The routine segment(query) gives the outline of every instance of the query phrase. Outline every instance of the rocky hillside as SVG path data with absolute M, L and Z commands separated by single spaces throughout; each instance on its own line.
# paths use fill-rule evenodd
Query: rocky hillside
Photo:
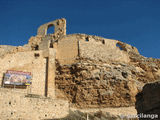
M 67 65 L 60 65 L 58 60 L 56 66 L 56 81 L 57 93 L 57 97 L 62 98 L 68 97 L 67 98 L 73 106 L 82 108 L 95 107 L 115 107 L 130 106 L 134 106 L 136 100 L 135 97 L 137 93 L 141 91 L 144 84 L 150 82 L 154 81 L 160 77 L 160 59 L 147 58 L 135 53 L 129 53 L 130 57 L 130 62 L 128 63 L 111 61 L 105 62 L 89 59 L 77 58 L 77 62 L 75 64 Z

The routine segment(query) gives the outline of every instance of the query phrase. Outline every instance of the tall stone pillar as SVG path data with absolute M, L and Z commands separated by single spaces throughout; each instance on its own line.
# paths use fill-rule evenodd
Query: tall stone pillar
M 47 87 L 48 85 L 47 97 L 55 98 L 55 69 L 56 71 L 55 62 L 56 54 L 56 50 L 52 48 L 49 48 L 49 52 L 48 63 L 48 80 L 47 85 L 48 83 Z

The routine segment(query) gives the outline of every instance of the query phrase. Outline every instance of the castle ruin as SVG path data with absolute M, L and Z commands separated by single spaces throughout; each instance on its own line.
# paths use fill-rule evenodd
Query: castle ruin
M 65 117 L 68 113 L 69 109 L 69 101 L 56 96 L 58 96 L 59 92 L 56 89 L 55 79 L 59 79 L 61 77 L 57 72 L 57 66 L 70 66 L 74 64 L 80 63 L 82 59 L 85 60 L 91 60 L 97 61 L 103 63 L 107 63 L 110 61 L 115 62 L 119 62 L 125 64 L 130 64 L 132 61 L 131 54 L 139 55 L 138 50 L 134 47 L 130 45 L 124 43 L 117 40 L 107 39 L 101 37 L 83 34 L 72 34 L 66 35 L 66 20 L 63 18 L 45 24 L 40 26 L 37 31 L 37 35 L 31 37 L 26 45 L 22 46 L 15 47 L 11 46 L 0 46 L 0 85 L 1 85 L 0 92 L 0 107 L 4 109 L 0 109 L 0 119 L 6 118 L 7 119 L 17 119 L 17 118 L 29 120 L 32 119 L 36 120 L 41 119 L 49 119 Z M 18 85 L 13 83 L 14 84 L 10 84 L 10 78 L 7 79 L 9 83 L 5 82 L 6 73 L 9 74 L 16 74 L 16 72 L 19 74 L 26 73 L 30 73 L 31 80 L 29 84 Z M 54 25 L 54 34 L 47 34 L 48 28 L 53 27 Z M 131 78 L 127 78 L 128 74 L 122 73 L 123 79 L 133 79 Z M 61 88 L 66 86 L 63 83 L 63 79 L 67 79 L 67 75 L 65 78 L 61 79 Z M 131 87 L 130 89 L 138 91 L 137 88 Z M 133 99 L 129 99 L 129 101 L 134 101 Z M 102 91 L 106 89 L 101 88 Z M 110 107 L 109 103 L 106 104 Z M 136 92 L 132 94 L 136 95 Z

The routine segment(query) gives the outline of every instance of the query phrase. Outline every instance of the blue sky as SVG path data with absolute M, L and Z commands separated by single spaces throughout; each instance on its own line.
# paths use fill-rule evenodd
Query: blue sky
M 53 20 L 60 18 L 67 18 L 67 34 L 78 33 L 83 33 L 93 35 L 101 36 L 107 38 L 115 39 L 132 45 L 138 48 L 139 52 L 144 56 L 149 57 L 160 58 L 159 48 L 160 44 L 160 0 L 0 0 L 0 44 L 11 45 L 22 45 L 27 43 L 29 38 L 36 35 L 37 29 L 40 25 Z

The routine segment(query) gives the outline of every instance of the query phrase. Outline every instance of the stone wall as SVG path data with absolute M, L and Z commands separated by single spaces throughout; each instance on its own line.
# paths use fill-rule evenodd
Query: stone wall
M 32 84 L 29 86 L 25 88 L 7 88 L 1 84 L 0 93 L 0 119 L 8 119 L 13 120 L 17 119 L 30 120 L 51 119 L 64 117 L 68 114 L 69 106 L 68 102 L 63 100 L 57 99 L 55 99 L 55 78 L 54 80 L 55 74 L 55 49 L 51 48 L 50 49 L 46 49 L 42 51 L 37 51 L 19 52 L 10 54 L 6 54 L 4 58 L 0 59 L 0 83 L 2 83 L 3 77 L 7 70 L 13 70 L 27 72 L 31 72 L 32 74 Z M 65 111 L 60 111 L 63 109 Z
M 2 82 L 4 75 L 7 71 L 7 70 L 11 70 L 27 72 L 31 72 L 32 76 L 32 83 L 29 89 L 31 89 L 31 93 L 34 94 L 42 95 L 43 96 L 46 94 L 51 94 L 48 96 L 52 97 L 50 96 L 54 97 L 55 95 L 55 83 L 54 79 L 55 75 L 54 76 L 55 70 L 55 51 L 52 47 L 51 49 L 47 49 L 42 51 L 34 51 L 22 52 L 18 52 L 14 54 L 9 54 L 4 57 L 5 58 L 0 59 L 0 85 L 3 86 L 2 83 L 4 82 Z M 48 79 L 48 81 L 46 84 L 46 79 Z M 47 91 L 46 92 L 46 87 L 47 87 Z M 47 86 L 46 85 L 47 83 Z M 26 90 L 27 92 L 27 89 Z
M 62 19 L 58 19 L 54 21 L 52 21 L 42 25 L 38 28 L 37 35 L 39 35 L 43 36 L 47 35 L 47 32 L 48 28 L 54 26 L 55 28 L 53 32 L 54 39 L 56 39 L 57 41 L 57 39 L 62 37 L 66 35 L 66 21 L 63 17 Z
M 57 89 L 61 91 L 64 95 L 63 97 L 58 94 L 56 96 L 60 98 L 67 97 L 70 102 L 77 107 L 82 107 L 80 108 L 89 107 L 115 107 L 126 106 L 130 106 L 134 105 L 135 100 L 135 96 L 140 89 L 143 83 L 139 82 L 135 80 L 137 78 L 132 74 L 132 70 L 136 72 L 136 68 L 123 63 L 105 63 L 89 60 L 81 60 L 80 62 L 70 65 L 61 65 L 57 63 L 56 79 L 56 85 Z
M 3 120 L 8 120 L 6 119 L 13 120 L 37 120 L 48 119 L 61 118 L 67 116 L 69 111 L 69 105 L 67 101 L 57 99 L 53 99 L 40 96 L 36 95 L 28 94 L 28 95 L 21 92 L 16 89 L 12 89 L 0 88 L 0 119 Z
M 32 74 L 32 82 L 31 89 L 32 87 L 31 93 L 34 94 L 44 95 L 45 87 L 46 65 L 46 60 L 43 56 L 43 51 L 36 51 L 34 52 L 18 52 L 14 54 L 10 54 L 6 55 L 3 59 L 0 59 L 0 84 L 2 84 L 3 76 L 4 78 L 4 72 L 5 74 L 7 70 L 14 70 L 18 71 L 31 72 Z M 40 55 L 37 57 L 35 57 L 35 53 L 36 54 Z M 27 88 L 26 91 L 27 93 Z
M 1 45 L 0 46 L 0 57 L 4 57 L 6 55 L 4 54 L 10 53 L 13 49 L 17 48 L 15 46 Z
M 139 54 L 137 49 L 136 48 L 129 45 L 116 40 L 108 39 L 107 39 L 100 37 L 82 34 L 71 34 L 73 35 L 68 35 L 58 40 L 57 49 L 57 59 L 59 60 L 60 64 L 71 64 L 76 62 L 77 57 L 85 58 L 99 61 L 100 60 L 105 62 L 108 61 L 113 61 L 126 62 L 126 63 L 130 62 L 129 56 L 129 52 L 133 52 L 134 53 Z
M 116 47 L 117 41 L 114 40 L 104 39 L 104 43 L 98 42 L 97 42 L 93 39 L 88 40 L 90 41 L 79 41 L 79 45 L 80 57 L 85 58 L 96 60 L 107 61 L 114 61 L 125 62 L 129 62 L 129 57 L 125 51 L 124 50 L 120 50 L 117 46 Z
M 129 52 L 133 52 L 134 53 L 139 54 L 137 49 L 134 47 L 127 44 L 121 42 L 117 40 L 110 39 L 106 39 L 101 37 L 96 36 L 86 35 L 81 34 L 76 36 L 80 38 L 79 43 L 79 55 L 81 58 L 85 58 L 99 61 L 100 60 L 104 62 L 111 61 L 123 62 L 127 63 L 130 62 L 129 56 Z
M 71 64 L 75 62 L 77 57 L 78 57 L 78 40 L 76 36 L 67 36 L 63 38 L 59 40 L 58 39 L 57 50 L 57 58 L 61 64 Z

